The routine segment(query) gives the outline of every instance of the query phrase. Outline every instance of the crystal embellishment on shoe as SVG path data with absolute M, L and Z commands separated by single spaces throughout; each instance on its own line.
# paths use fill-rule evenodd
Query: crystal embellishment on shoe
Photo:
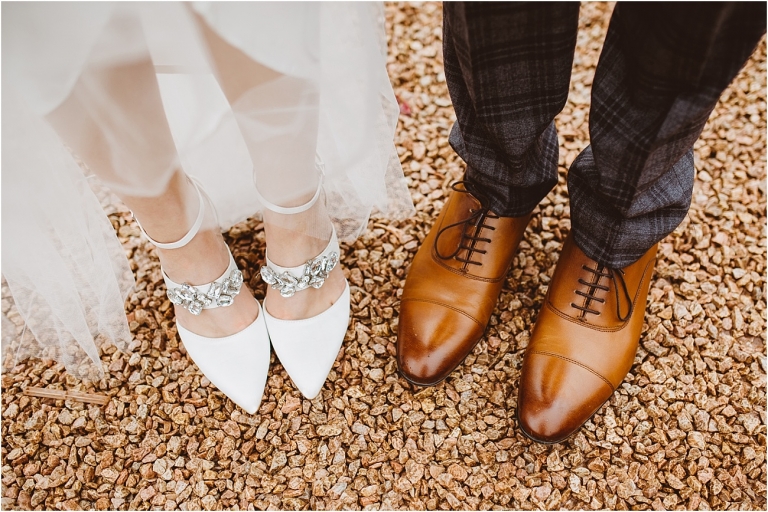
M 261 267 L 260 272 L 262 279 L 269 285 L 280 292 L 281 296 L 287 298 L 292 296 L 297 292 L 305 290 L 311 287 L 318 289 L 322 286 L 330 273 L 339 262 L 339 248 L 336 233 L 334 229 L 327 247 L 321 254 L 309 260 L 302 266 L 287 268 L 276 265 L 270 260 L 268 254 L 266 258 L 267 264 Z
M 199 315 L 205 307 L 226 307 L 232 305 L 234 301 L 234 297 L 239 294 L 243 281 L 243 275 L 239 269 L 235 268 L 230 272 L 228 277 L 213 282 L 208 285 L 208 290 L 203 292 L 199 289 L 205 287 L 206 285 L 196 287 L 186 283 L 176 288 L 168 288 L 167 295 L 171 302 L 184 308 L 194 315 Z
M 298 278 L 288 271 L 277 273 L 273 269 L 266 265 L 262 266 L 260 270 L 261 276 L 264 281 L 274 289 L 278 290 L 283 297 L 292 297 L 297 291 L 301 291 L 312 287 L 318 289 L 322 286 L 330 273 L 338 262 L 338 252 L 332 252 L 327 256 L 322 255 L 316 258 L 310 260 L 305 263 L 300 277 Z

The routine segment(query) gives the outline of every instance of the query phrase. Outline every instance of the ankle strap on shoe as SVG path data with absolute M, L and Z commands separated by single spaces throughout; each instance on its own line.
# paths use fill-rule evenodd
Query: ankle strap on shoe
M 255 183 L 254 184 L 255 194 L 260 203 L 266 208 L 273 212 L 285 215 L 289 215 L 301 213 L 310 209 L 316 202 L 320 196 L 322 190 L 323 180 L 325 172 L 325 168 L 324 164 L 318 155 L 316 155 L 315 166 L 319 173 L 318 185 L 315 193 L 311 199 L 306 203 L 302 205 L 294 207 L 281 207 L 265 199 L 259 191 Z
M 195 286 L 186 283 L 182 284 L 177 283 L 168 277 L 163 269 L 162 273 L 167 289 L 167 296 L 173 304 L 183 307 L 194 315 L 199 315 L 202 310 L 229 306 L 234 302 L 234 297 L 238 294 L 243 283 L 243 277 L 230 251 L 229 256 L 229 266 L 220 277 L 211 283 Z
M 188 232 L 179 240 L 175 242 L 165 243 L 158 242 L 150 237 L 143 228 L 135 215 L 134 218 L 142 233 L 147 239 L 151 243 L 156 247 L 164 250 L 181 248 L 188 244 L 198 232 L 203 222 L 205 214 L 205 200 L 202 193 L 199 182 L 194 178 L 189 176 L 191 182 L 195 188 L 199 199 L 199 211 L 196 220 Z
M 274 289 L 279 290 L 282 297 L 291 297 L 297 292 L 313 287 L 317 289 L 321 287 L 330 273 L 339 261 L 340 250 L 336 233 L 333 228 L 330 241 L 324 251 L 318 256 L 307 261 L 304 265 L 288 268 L 277 265 L 266 256 L 266 264 L 261 267 L 260 271 L 262 279 Z

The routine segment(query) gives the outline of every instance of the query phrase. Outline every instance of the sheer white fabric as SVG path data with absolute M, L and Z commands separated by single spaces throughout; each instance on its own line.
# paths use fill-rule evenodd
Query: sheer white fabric
M 125 299 L 133 283 L 133 277 L 121 246 L 110 223 L 72 156 L 63 148 L 51 128 L 40 119 L 23 113 L 24 101 L 3 86 L 2 146 L 2 270 L 17 310 L 26 323 L 26 330 L 32 335 L 16 340 L 17 330 L 9 329 L 10 319 L 3 318 L 3 356 L 19 361 L 31 356 L 58 360 L 76 376 L 93 378 L 94 363 L 99 361 L 97 346 L 109 341 L 125 351 L 131 338 L 123 311 Z
M 90 376 L 101 371 L 98 348 L 108 342 L 125 351 L 131 340 L 122 306 L 133 282 L 124 254 L 109 223 L 71 154 L 62 147 L 60 136 L 76 148 L 85 143 L 98 148 L 89 166 L 112 191 L 135 196 L 154 196 L 164 190 L 173 172 L 179 167 L 199 180 L 214 204 L 223 230 L 261 211 L 260 195 L 273 204 L 290 206 L 315 192 L 320 180 L 316 159 L 322 160 L 324 204 L 341 240 L 353 241 L 365 227 L 372 211 L 392 219 L 411 214 L 413 208 L 393 144 L 398 109 L 386 73 L 382 9 L 377 3 L 321 3 L 215 2 L 190 5 L 174 3 L 3 3 L 2 8 L 3 97 L 2 208 L 3 275 L 19 311 L 38 344 L 19 343 L 3 325 L 4 356 L 19 360 L 30 355 L 59 360 L 76 376 Z M 256 63 L 257 72 L 241 79 L 226 76 L 217 53 L 217 37 Z M 154 67 L 158 84 L 136 82 L 135 88 L 116 83 L 114 70 L 131 73 L 144 62 Z M 163 101 L 160 108 L 143 99 L 143 87 L 158 87 Z M 56 125 L 59 137 L 46 123 L 53 113 L 73 121 Z M 319 223 L 305 228 L 321 237 Z M 67 117 L 70 105 L 76 105 L 79 115 Z

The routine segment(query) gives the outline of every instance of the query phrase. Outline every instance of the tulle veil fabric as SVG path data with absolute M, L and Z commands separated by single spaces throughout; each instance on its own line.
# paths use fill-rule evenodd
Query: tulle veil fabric
M 126 352 L 131 340 L 123 308 L 133 280 L 125 254 L 86 177 L 45 118 L 76 91 L 98 128 L 97 134 L 73 123 L 69 136 L 97 139 L 111 170 L 98 176 L 112 190 L 132 195 L 156 195 L 164 189 L 176 167 L 199 179 L 215 207 L 222 230 L 263 210 L 260 199 L 280 205 L 313 192 L 321 181 L 326 208 L 341 240 L 352 241 L 360 234 L 372 212 L 392 219 L 412 214 L 413 206 L 393 144 L 398 108 L 387 76 L 382 8 L 379 4 L 314 2 L 86 3 L 3 3 L 2 10 L 2 272 L 10 297 L 3 296 L 3 360 L 19 361 L 30 355 L 59 361 L 75 376 L 92 379 L 103 375 L 98 349 L 109 342 Z M 152 127 L 143 126 L 140 117 L 121 109 L 102 89 L 98 70 L 151 58 L 174 147 L 158 147 Z M 202 29 L 211 31 L 269 71 L 270 78 L 250 86 L 233 104 L 226 99 Z M 35 342 L 21 341 L 6 315 L 11 299 Z

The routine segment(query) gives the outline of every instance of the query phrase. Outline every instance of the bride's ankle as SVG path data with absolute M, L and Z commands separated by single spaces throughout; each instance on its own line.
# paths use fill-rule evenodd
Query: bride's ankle
M 333 226 L 322 202 L 318 200 L 307 210 L 291 214 L 277 213 L 267 209 L 263 211 L 267 250 L 270 260 L 276 264 L 285 267 L 294 267 L 302 265 L 325 250 L 332 236 Z
M 329 223 L 327 235 L 322 238 L 278 226 L 265 224 L 266 240 L 267 249 L 270 260 L 283 267 L 294 267 L 302 265 L 311 259 L 317 256 L 325 250 L 331 238 L 332 228 Z
M 194 285 L 202 285 L 213 281 L 220 277 L 229 265 L 229 253 L 225 241 L 216 228 L 201 230 L 185 247 L 174 249 L 156 249 L 163 269 L 170 278 L 177 282 L 184 282 Z

